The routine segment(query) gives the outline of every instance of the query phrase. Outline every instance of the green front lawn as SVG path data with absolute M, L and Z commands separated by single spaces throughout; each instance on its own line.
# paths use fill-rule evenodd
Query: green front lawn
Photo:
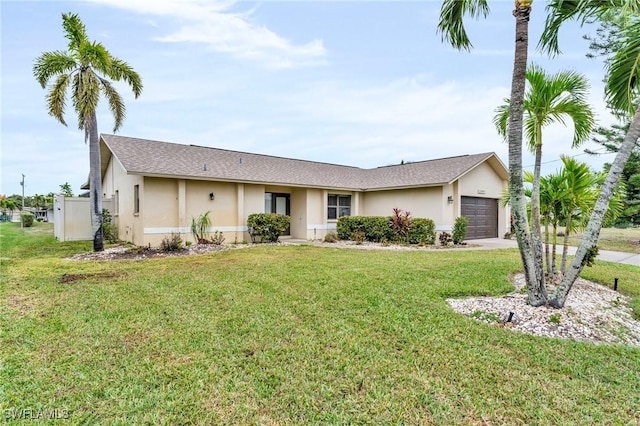
M 14 224 L 2 224 L 0 241 L 2 277 L 0 299 L 0 421 L 14 422 L 10 415 L 21 409 L 66 410 L 71 424 L 428 424 L 634 424 L 639 417 L 640 349 L 621 346 L 605 346 L 529 336 L 473 321 L 448 309 L 444 298 L 472 295 L 498 295 L 511 291 L 507 275 L 520 269 L 516 250 L 480 251 L 373 251 L 301 246 L 265 246 L 180 258 L 102 262 L 64 260 L 64 256 L 89 250 L 90 243 L 57 243 L 42 224 L 21 234 Z M 600 262 L 584 276 L 607 282 L 618 276 L 627 294 L 640 298 L 640 273 L 637 267 Z
M 598 247 L 603 250 L 609 250 L 636 253 L 640 253 L 640 228 L 628 228 L 624 229 L 614 228 L 603 228 L 600 233 L 600 236 L 598 242 Z M 570 236 L 568 245 L 578 246 L 581 241 L 582 233 Z M 562 245 L 563 237 L 559 237 L 558 240 Z

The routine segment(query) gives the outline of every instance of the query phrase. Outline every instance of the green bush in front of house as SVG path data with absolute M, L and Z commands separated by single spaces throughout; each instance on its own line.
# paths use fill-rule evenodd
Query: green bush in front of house
M 393 231 L 390 225 L 390 217 L 372 216 L 343 216 L 338 219 L 336 230 L 339 239 L 344 240 L 354 239 L 355 235 L 362 233 L 366 241 L 379 242 L 389 241 L 393 239 Z
M 34 222 L 34 218 L 35 218 L 34 214 L 30 212 L 22 212 L 20 215 L 24 227 L 32 227 Z
M 286 215 L 271 213 L 250 214 L 247 219 L 248 231 L 253 242 L 277 242 L 279 237 L 284 234 L 285 230 L 290 226 L 290 217 Z
M 430 245 L 434 245 L 436 238 L 436 230 L 435 223 L 432 219 L 422 218 L 412 218 L 408 234 L 408 240 L 409 244 Z
M 102 225 L 103 237 L 107 242 L 112 243 L 116 243 L 118 240 L 117 226 L 113 222 L 113 218 L 109 210 L 103 208 Z
M 452 239 L 454 244 L 458 245 L 462 243 L 466 237 L 468 221 L 468 217 L 461 216 L 456 218 L 452 232 Z
M 342 240 L 356 240 L 356 235 L 360 240 L 364 234 L 364 241 L 377 242 L 394 242 L 414 244 L 434 244 L 436 237 L 435 224 L 433 220 L 424 218 L 416 218 L 406 217 L 409 231 L 401 233 L 395 232 L 393 216 L 343 216 L 338 219 L 336 230 L 338 238 Z

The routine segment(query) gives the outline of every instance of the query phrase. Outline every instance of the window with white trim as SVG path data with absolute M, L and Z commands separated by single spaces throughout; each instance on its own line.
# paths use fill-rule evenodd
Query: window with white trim
M 329 220 L 334 220 L 340 217 L 345 216 L 351 216 L 351 195 L 329 194 L 328 197 L 328 207 L 327 216 Z
M 139 185 L 134 185 L 134 214 L 138 214 L 140 210 L 139 190 Z

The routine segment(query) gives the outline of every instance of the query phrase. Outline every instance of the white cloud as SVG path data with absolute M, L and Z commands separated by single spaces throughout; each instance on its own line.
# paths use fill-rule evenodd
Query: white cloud
M 194 0 L 190 1 L 120 0 L 91 0 L 95 2 L 144 14 L 171 17 L 178 22 L 178 29 L 156 39 L 157 41 L 176 43 L 185 42 L 206 44 L 210 49 L 220 52 L 228 53 L 236 57 L 258 62 L 269 68 L 276 69 L 321 65 L 326 62 L 326 52 L 321 39 L 297 45 L 273 32 L 266 27 L 256 25 L 251 22 L 252 10 L 242 13 L 229 11 L 236 2 L 232 1 L 204 1 Z

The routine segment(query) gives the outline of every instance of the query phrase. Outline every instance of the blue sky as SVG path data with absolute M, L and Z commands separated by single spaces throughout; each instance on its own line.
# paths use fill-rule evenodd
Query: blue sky
M 61 13 L 78 13 L 86 26 L 90 39 L 102 42 L 113 55 L 127 61 L 141 75 L 145 89 L 137 101 L 124 83 L 117 86 L 127 105 L 127 118 L 119 131 L 121 135 L 252 152 L 368 168 L 409 161 L 494 151 L 507 164 L 507 148 L 492 126 L 493 111 L 509 93 L 513 54 L 513 1 L 491 1 L 492 12 L 488 20 L 467 22 L 475 50 L 463 54 L 442 43 L 436 32 L 439 1 L 390 2 L 366 1 L 265 1 L 259 2 L 203 1 L 98 0 L 77 2 L 1 1 L 1 146 L 2 170 L 0 194 L 20 193 L 21 173 L 26 174 L 25 194 L 59 192 L 59 185 L 69 181 L 76 195 L 89 174 L 88 150 L 71 109 L 67 113 L 68 129 L 46 114 L 45 92 L 31 75 L 34 59 L 42 52 L 67 48 L 61 27 Z M 538 1 L 530 22 L 531 40 L 530 59 L 550 71 L 574 68 L 591 80 L 591 102 L 601 125 L 613 122 L 602 102 L 603 63 L 585 58 L 587 44 L 581 36 L 595 29 L 569 25 L 562 30 L 560 41 L 564 54 L 551 60 L 534 51 L 544 20 L 544 2 Z M 544 173 L 559 169 L 559 154 L 578 155 L 583 149 L 570 150 L 572 128 L 548 127 L 544 137 Z M 98 114 L 99 132 L 112 134 L 113 120 L 102 103 Z M 595 157 L 583 155 L 576 157 L 598 170 L 612 155 Z M 533 165 L 532 156 L 525 156 L 524 167 Z

